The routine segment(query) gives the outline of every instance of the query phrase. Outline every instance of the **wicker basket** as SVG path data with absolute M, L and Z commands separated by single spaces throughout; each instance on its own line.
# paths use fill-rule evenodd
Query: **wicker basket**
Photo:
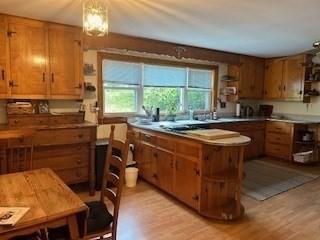
M 33 106 L 31 105 L 24 105 L 12 103 L 8 103 L 7 106 L 7 113 L 8 115 L 19 114 L 32 114 L 33 112 Z

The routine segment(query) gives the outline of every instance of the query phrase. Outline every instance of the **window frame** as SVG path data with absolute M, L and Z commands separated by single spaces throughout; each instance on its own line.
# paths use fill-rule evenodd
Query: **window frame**
M 218 65 L 213 65 L 201 64 L 170 60 L 159 59 L 153 58 L 148 58 L 136 56 L 117 54 L 113 53 L 99 52 L 97 54 L 97 59 L 98 101 L 99 110 L 98 113 L 99 123 L 122 123 L 127 120 L 127 117 L 143 116 L 142 110 L 138 109 L 136 113 L 105 113 L 104 110 L 105 106 L 104 105 L 105 101 L 104 96 L 104 85 L 102 77 L 102 60 L 109 60 L 131 62 L 145 64 L 150 64 L 177 67 L 182 67 L 194 69 L 198 69 L 209 70 L 213 72 L 212 77 L 213 78 L 211 87 L 210 91 L 211 105 L 210 111 L 213 111 L 217 104 L 218 84 L 218 74 L 219 69 Z M 142 81 L 137 90 L 137 107 L 142 106 L 143 100 L 143 84 Z M 188 84 L 183 88 L 184 92 L 183 97 L 183 109 L 184 111 L 179 114 L 184 114 L 188 110 L 186 104 L 187 99 Z

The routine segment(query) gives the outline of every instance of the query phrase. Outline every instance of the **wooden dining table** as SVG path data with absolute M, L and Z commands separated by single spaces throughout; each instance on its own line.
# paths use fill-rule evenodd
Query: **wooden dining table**
M 15 226 L 0 226 L 0 240 L 6 240 L 16 236 L 29 234 L 43 229 L 53 227 L 68 226 L 71 240 L 78 240 L 84 231 L 85 222 L 88 212 L 88 208 L 82 200 L 50 169 L 44 167 L 43 169 L 0 175 L 0 207 L 30 207 L 29 211 L 21 218 Z

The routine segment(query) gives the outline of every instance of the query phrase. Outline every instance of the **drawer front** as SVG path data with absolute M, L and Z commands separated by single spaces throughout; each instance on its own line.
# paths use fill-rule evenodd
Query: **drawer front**
M 267 128 L 267 132 L 272 132 L 284 134 L 291 134 L 292 126 L 294 126 L 290 123 L 283 122 L 271 121 L 272 122 L 268 122 L 267 125 L 266 130 Z
M 230 130 L 231 131 L 242 132 L 256 130 L 264 130 L 265 128 L 265 122 L 263 121 L 259 122 L 255 122 L 249 123 L 250 122 L 240 123 L 231 123 L 222 125 L 222 129 Z
M 11 127 L 28 126 L 33 125 L 31 126 L 42 125 L 48 125 L 49 123 L 49 117 L 47 116 L 35 116 L 37 117 L 30 115 L 32 116 L 26 116 L 12 117 L 8 117 L 8 125 Z
M 67 116 L 61 115 L 63 116 L 51 116 L 50 119 L 50 123 L 53 124 L 71 124 L 82 123 L 83 121 L 83 116 L 79 115 L 71 115 Z
M 7 143 L 9 148 L 11 147 L 15 147 L 32 146 L 33 144 L 33 139 L 29 137 L 25 138 L 11 139 L 9 139 Z
M 48 167 L 54 170 L 60 170 L 76 168 L 83 167 L 87 167 L 89 164 L 89 144 L 78 144 L 76 145 L 67 145 L 57 146 L 41 147 L 37 147 L 34 149 L 33 160 L 33 169 L 46 168 Z
M 145 141 L 143 142 L 149 143 L 155 145 L 156 143 L 156 136 L 153 135 L 148 133 L 142 133 L 140 135 L 141 137 L 141 141 Z
M 288 145 L 272 144 L 274 143 L 267 142 L 266 145 L 266 151 L 267 155 L 273 156 L 274 157 L 283 158 L 289 160 L 291 160 L 291 153 L 290 146 Z
M 201 151 L 200 146 L 189 143 L 191 144 L 189 144 L 182 142 L 183 143 L 178 142 L 176 145 L 176 153 L 190 158 L 190 157 L 195 159 L 193 160 L 199 161 L 200 157 L 200 153 Z
M 72 169 L 55 171 L 56 174 L 67 184 L 72 184 L 84 182 L 88 181 L 88 168 L 75 168 L 77 169 Z
M 163 137 L 157 136 L 157 147 L 173 152 L 175 148 L 175 142 L 172 140 L 168 139 L 168 137 Z
M 79 143 L 90 142 L 91 140 L 91 129 L 87 128 L 78 128 L 76 129 L 61 129 L 47 130 L 43 130 L 37 131 L 36 136 L 35 134 L 34 142 L 35 146 L 48 145 L 59 145 L 68 144 Z
M 279 134 L 268 132 L 266 137 L 266 141 L 270 143 L 277 143 L 286 145 L 290 145 L 292 140 L 291 139 L 291 135 L 285 134 Z

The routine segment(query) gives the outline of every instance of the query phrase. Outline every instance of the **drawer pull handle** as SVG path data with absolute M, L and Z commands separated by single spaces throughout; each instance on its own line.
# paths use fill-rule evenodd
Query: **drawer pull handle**
M 83 134 L 79 134 L 78 136 L 79 138 L 83 138 Z
M 81 164 L 83 162 L 80 160 L 81 159 L 77 160 L 77 164 Z

